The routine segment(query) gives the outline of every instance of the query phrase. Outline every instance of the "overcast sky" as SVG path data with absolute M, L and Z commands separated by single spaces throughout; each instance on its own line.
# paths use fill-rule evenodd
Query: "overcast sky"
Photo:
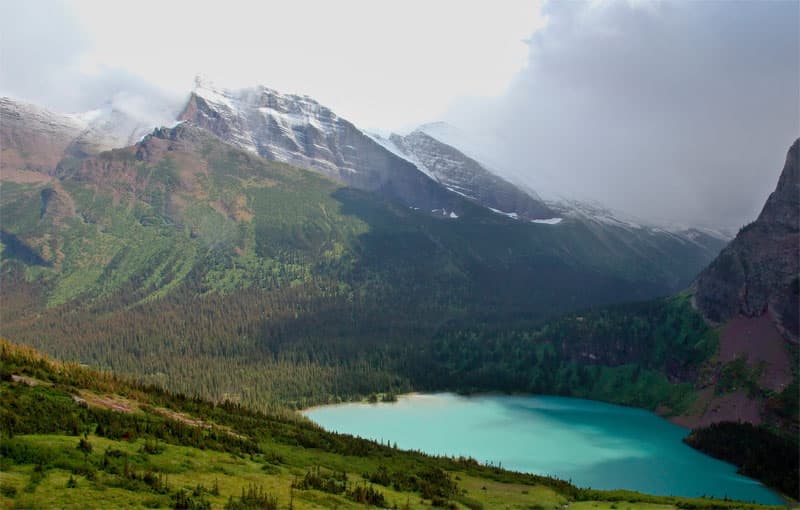
M 0 93 L 35 102 L 59 111 L 82 111 L 109 101 L 160 111 L 162 104 L 180 106 L 198 72 L 225 87 L 242 87 L 260 83 L 282 91 L 309 94 L 364 128 L 396 131 L 443 118 L 481 139 L 499 169 L 545 193 L 597 200 L 615 208 L 653 220 L 736 227 L 753 219 L 776 180 L 788 145 L 798 134 L 800 71 L 798 2 L 660 2 L 643 0 L 614 2 L 452 1 L 412 1 L 194 2 L 140 0 L 136 2 L 30 0 L 0 2 Z
M 187 94 L 198 72 L 218 85 L 233 88 L 262 84 L 280 91 L 310 95 L 361 126 L 372 129 L 400 129 L 440 118 L 454 98 L 462 96 L 495 96 L 501 94 L 526 62 L 528 49 L 524 42 L 542 23 L 539 4 L 529 0 L 504 0 L 500 9 L 495 3 L 454 0 L 384 2 L 369 0 L 264 1 L 228 0 L 221 2 L 174 0 L 139 0 L 122 4 L 108 1 L 30 0 L 0 2 L 0 36 L 2 40 L 0 90 L 60 109 L 84 109 L 97 102 L 99 88 L 114 93 L 122 88 L 126 79 L 136 91 L 147 82 L 179 96 Z M 76 86 L 76 81 L 91 86 Z
M 517 175 L 546 196 L 564 194 L 597 200 L 610 206 L 651 220 L 736 228 L 755 219 L 769 193 L 774 189 L 790 143 L 800 135 L 800 70 L 800 3 L 796 2 L 747 2 L 741 1 L 548 3 L 543 10 L 549 24 L 531 37 L 528 62 L 506 93 L 492 99 L 465 98 L 445 116 L 456 125 L 484 132 L 504 170 Z

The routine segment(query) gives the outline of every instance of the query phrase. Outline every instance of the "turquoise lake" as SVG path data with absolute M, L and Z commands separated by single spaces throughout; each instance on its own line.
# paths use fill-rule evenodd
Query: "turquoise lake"
M 646 411 L 586 400 L 547 396 L 508 396 L 488 395 L 464 397 L 451 394 L 419 394 L 400 397 L 399 402 L 374 404 L 358 403 L 317 407 L 304 412 L 306 416 L 328 430 L 396 444 L 399 448 L 418 450 L 434 455 L 467 456 L 512 470 L 554 476 L 567 480 L 578 486 L 600 489 L 628 489 L 660 495 L 725 497 L 768 504 L 783 504 L 778 496 L 756 481 L 737 474 L 735 467 L 700 453 L 681 442 L 689 431 Z

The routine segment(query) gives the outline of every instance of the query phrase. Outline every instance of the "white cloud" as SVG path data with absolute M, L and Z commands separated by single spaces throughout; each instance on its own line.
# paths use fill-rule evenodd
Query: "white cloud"
M 493 138 L 492 147 L 508 173 L 515 174 L 542 193 L 592 199 L 648 219 L 715 226 L 737 227 L 754 219 L 777 180 L 788 146 L 800 133 L 800 46 L 797 2 L 597 2 L 593 3 L 557 2 L 547 3 L 548 26 L 532 37 L 529 65 L 518 75 L 509 93 L 491 101 L 469 100 L 452 109 L 446 117 L 464 129 L 488 132 Z
M 121 73 L 139 78 L 177 94 L 188 91 L 195 74 L 202 73 L 221 86 L 240 87 L 262 84 L 282 91 L 309 94 L 362 126 L 394 129 L 438 118 L 453 98 L 462 95 L 496 95 L 502 93 L 527 59 L 525 40 L 542 23 L 537 0 L 508 0 L 499 5 L 492 2 L 464 2 L 455 0 L 386 2 L 364 0 L 283 2 L 229 0 L 224 3 L 177 0 L 142 0 L 127 4 L 97 0 L 68 0 L 62 5 L 32 1 L 27 17 L 13 16 L 19 24 L 34 25 L 39 17 L 50 18 L 50 31 L 79 37 L 82 43 L 66 47 L 74 53 L 60 56 L 59 61 L 72 60 L 71 71 L 87 76 Z M 17 52 L 22 45 L 42 46 L 35 27 L 26 37 L 7 45 L 7 52 Z M 47 73 L 52 62 L 47 57 L 28 59 L 34 73 Z M 43 53 L 66 50 L 50 43 L 42 45 Z M 8 76 L 0 82 L 6 90 L 15 80 Z

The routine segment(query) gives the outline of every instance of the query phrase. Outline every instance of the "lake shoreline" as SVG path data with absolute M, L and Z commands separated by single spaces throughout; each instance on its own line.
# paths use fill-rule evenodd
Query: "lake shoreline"
M 516 471 L 577 479 L 578 484 L 604 490 L 626 489 L 653 494 L 680 494 L 689 498 L 704 494 L 743 500 L 755 500 L 765 504 L 793 504 L 785 496 L 753 479 L 738 475 L 734 465 L 717 460 L 685 444 L 683 440 L 691 430 L 650 410 L 593 400 L 559 396 L 481 392 L 473 394 L 409 392 L 396 395 L 396 402 L 382 402 L 372 398 L 309 407 L 297 412 L 326 430 L 382 442 L 391 441 L 403 449 L 417 450 L 432 455 L 471 457 Z M 652 467 L 653 456 L 668 460 L 674 480 L 668 477 L 654 485 L 642 474 Z M 686 481 L 686 466 L 716 474 L 716 481 L 700 486 L 691 477 Z M 617 478 L 609 477 L 604 472 L 618 472 Z M 684 489 L 669 484 L 684 483 Z M 480 418 L 476 423 L 471 413 Z M 389 403 L 395 406 L 380 406 Z
M 302 415 L 319 408 L 359 403 L 366 404 L 383 404 L 390 403 L 420 395 L 433 395 L 448 394 L 461 397 L 498 396 L 521 397 L 561 397 L 600 403 L 650 412 L 666 420 L 675 425 L 686 429 L 690 431 L 697 426 L 695 420 L 699 419 L 700 415 L 692 414 L 670 415 L 667 410 L 658 408 L 654 410 L 619 403 L 610 401 L 543 393 L 511 392 L 483 391 L 466 393 L 450 390 L 440 391 L 413 391 L 394 395 L 395 401 L 384 401 L 379 399 L 375 401 L 369 401 L 370 397 L 362 397 L 355 399 L 332 403 L 316 404 L 294 410 Z M 384 394 L 376 393 L 380 396 Z

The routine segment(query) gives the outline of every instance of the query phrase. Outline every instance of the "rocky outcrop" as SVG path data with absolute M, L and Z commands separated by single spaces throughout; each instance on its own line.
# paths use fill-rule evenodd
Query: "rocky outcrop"
M 798 158 L 800 154 L 800 138 L 790 148 L 776 189 L 770 196 L 757 220 L 741 229 L 736 237 L 698 277 L 693 285 L 694 303 L 707 319 L 717 323 L 723 323 L 739 314 L 748 317 L 756 317 L 767 313 L 784 336 L 796 342 L 798 338 L 798 302 L 800 243 L 800 178 L 798 174 Z
M 382 194 L 412 207 L 441 214 L 460 214 L 463 201 L 460 197 L 446 190 L 411 163 L 388 150 L 349 122 L 307 96 L 283 94 L 262 86 L 235 91 L 217 88 L 198 79 L 196 86 L 179 118 L 210 131 L 223 140 L 236 146 L 255 153 L 267 159 L 317 171 L 353 187 Z
M 419 129 L 405 136 L 394 134 L 387 140 L 377 139 L 386 145 L 398 151 L 408 158 L 424 171 L 448 189 L 472 200 L 485 207 L 523 219 L 530 220 L 553 218 L 557 215 L 545 204 L 506 180 L 491 172 L 478 162 L 451 146 L 442 142 Z

